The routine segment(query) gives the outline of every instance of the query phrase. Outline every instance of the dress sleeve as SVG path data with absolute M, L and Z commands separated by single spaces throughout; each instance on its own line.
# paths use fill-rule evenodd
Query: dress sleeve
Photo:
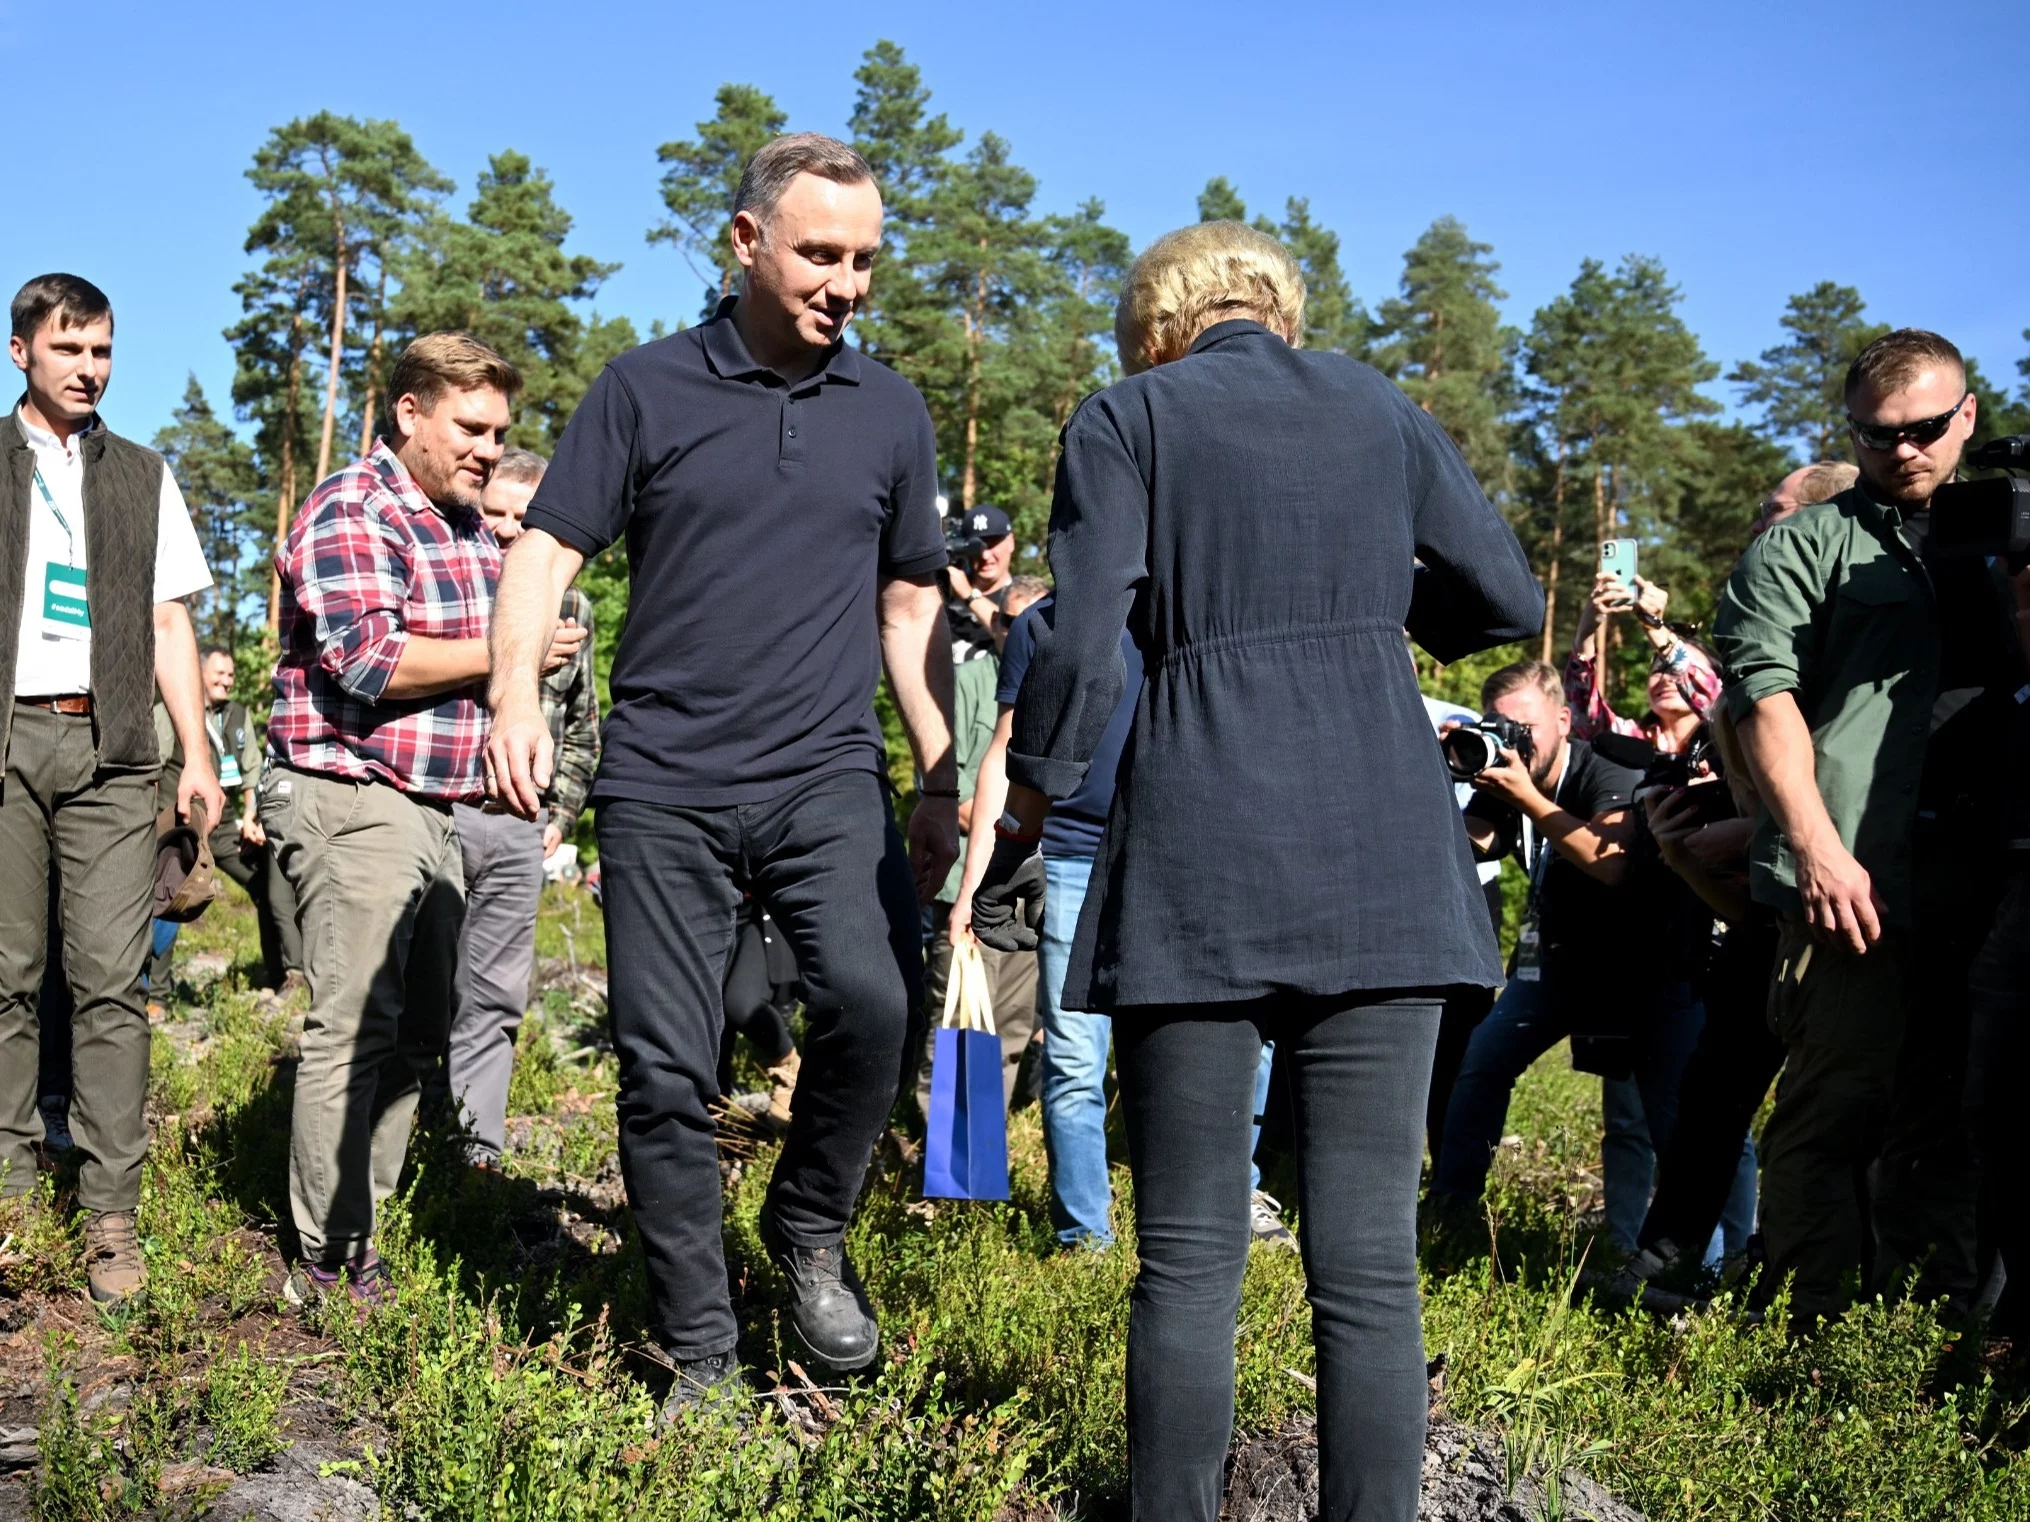
M 1413 640 L 1447 665 L 1479 651 L 1537 635 L 1543 624 L 1544 595 L 1511 529 L 1486 497 L 1453 442 L 1435 420 L 1397 392 L 1403 416 L 1415 549 L 1420 563 L 1406 625 Z
M 1124 689 L 1126 676 L 1120 640 L 1137 592 L 1147 577 L 1149 487 L 1120 423 L 1102 393 L 1086 400 L 1066 426 L 1054 491 L 1049 534 L 1049 558 L 1056 581 L 1052 618 L 1034 624 L 1035 646 L 1014 712 L 1008 760 L 1009 780 L 1059 800 L 1077 791 Z

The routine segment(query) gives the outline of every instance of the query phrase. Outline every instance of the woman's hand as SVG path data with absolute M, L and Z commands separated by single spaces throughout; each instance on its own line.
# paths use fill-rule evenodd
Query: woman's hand
M 1668 602 L 1668 591 L 1638 576 L 1634 580 L 1635 594 L 1631 602 L 1635 611 L 1650 618 L 1661 619 L 1664 615 Z

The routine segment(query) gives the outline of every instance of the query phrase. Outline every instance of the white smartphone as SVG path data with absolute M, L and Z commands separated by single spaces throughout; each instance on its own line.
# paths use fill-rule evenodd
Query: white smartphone
M 1616 580 L 1630 595 L 1634 595 L 1637 570 L 1637 541 L 1628 537 L 1602 541 L 1600 548 L 1600 571 Z

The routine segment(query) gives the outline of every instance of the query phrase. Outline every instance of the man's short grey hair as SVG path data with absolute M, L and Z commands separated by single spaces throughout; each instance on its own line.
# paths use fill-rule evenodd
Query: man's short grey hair
M 505 450 L 494 468 L 493 479 L 511 483 L 527 483 L 532 485 L 540 481 L 547 469 L 547 460 L 539 454 L 523 448 L 510 448 Z
M 744 171 L 734 199 L 733 215 L 747 211 L 758 225 L 765 226 L 783 194 L 798 174 L 808 173 L 839 184 L 874 183 L 875 175 L 867 160 L 849 144 L 823 134 L 807 132 L 777 136 L 757 152 Z
M 1827 461 L 1815 463 L 1808 467 L 1799 484 L 1797 493 L 1800 504 L 1806 506 L 1829 501 L 1856 485 L 1859 477 L 1858 467 L 1848 462 Z

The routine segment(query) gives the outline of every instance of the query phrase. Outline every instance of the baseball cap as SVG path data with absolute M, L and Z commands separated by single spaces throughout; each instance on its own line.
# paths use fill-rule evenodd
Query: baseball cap
M 960 527 L 968 534 L 986 540 L 993 540 L 1012 533 L 1012 523 L 1007 514 L 997 507 L 985 504 L 980 504 L 961 515 Z

